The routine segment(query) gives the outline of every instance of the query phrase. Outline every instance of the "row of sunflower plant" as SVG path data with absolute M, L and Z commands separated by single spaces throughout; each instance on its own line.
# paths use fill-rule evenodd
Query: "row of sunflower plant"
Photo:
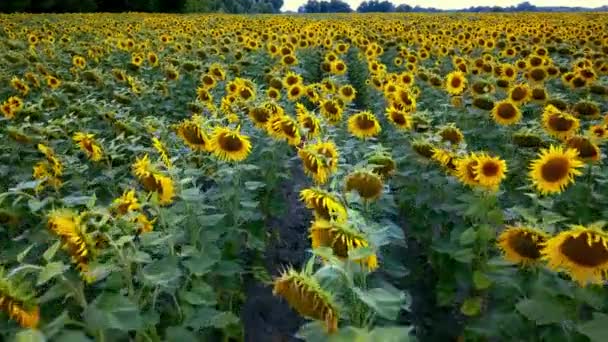
M 604 230 L 607 184 L 603 149 L 607 134 L 608 56 L 607 17 L 601 14 L 429 15 L 246 16 L 129 14 L 1 15 L 0 99 L 2 146 L 0 217 L 3 236 L 0 279 L 0 308 L 6 316 L 0 331 L 3 337 L 39 340 L 247 340 L 241 319 L 248 284 L 262 283 L 300 315 L 310 320 L 293 335 L 308 341 L 395 340 L 603 340 L 608 319 L 604 285 L 608 263 L 608 234 Z M 277 236 L 273 221 L 295 211 L 302 211 L 310 244 L 306 259 L 268 269 L 266 261 L 270 247 L 291 236 Z M 300 195 L 297 206 L 285 199 L 285 187 Z

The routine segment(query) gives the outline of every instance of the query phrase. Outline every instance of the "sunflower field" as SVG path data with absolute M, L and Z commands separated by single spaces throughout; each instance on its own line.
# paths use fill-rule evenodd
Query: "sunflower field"
M 500 14 L 185 15 L 127 13 L 123 14 L 0 15 L 0 341 L 12 341 L 608 341 L 608 162 L 608 16 L 604 14 Z

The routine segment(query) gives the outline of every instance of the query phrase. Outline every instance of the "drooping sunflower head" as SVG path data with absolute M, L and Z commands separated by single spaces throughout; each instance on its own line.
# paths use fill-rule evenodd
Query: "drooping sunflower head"
M 453 71 L 447 75 L 445 85 L 446 91 L 451 95 L 459 95 L 463 93 L 466 88 L 467 82 L 465 75 L 462 71 Z
M 582 286 L 585 286 L 590 283 L 595 284 L 602 284 L 608 271 L 608 234 L 597 227 L 588 227 L 577 225 L 570 229 L 561 232 L 547 241 L 542 251 L 543 259 L 547 261 L 549 269 L 558 270 L 563 270 L 574 280 Z
M 206 133 L 199 124 L 194 118 L 182 121 L 177 127 L 177 135 L 194 151 L 205 151 L 209 152 L 212 151 L 211 144 L 208 137 Z
M 347 213 L 346 209 L 336 195 L 318 188 L 309 188 L 307 189 L 303 189 L 300 193 L 301 200 L 305 203 L 306 207 L 314 211 L 315 217 L 326 220 L 333 220 L 337 222 L 345 222 L 347 218 Z
M 521 119 L 522 115 L 520 110 L 516 104 L 509 100 L 505 100 L 496 103 L 493 108 L 491 114 L 495 122 L 501 125 L 512 125 L 518 123 Z
M 420 139 L 415 139 L 412 143 L 412 149 L 419 155 L 427 159 L 431 159 L 434 153 L 434 147 L 429 141 Z
M 324 322 L 327 330 L 330 334 L 338 330 L 338 322 L 339 316 L 337 306 L 335 305 L 331 294 L 323 290 L 316 278 L 312 275 L 289 268 L 274 280 L 273 293 L 275 296 L 279 296 L 285 299 L 291 307 L 295 309 L 300 315 Z
M 249 117 L 256 127 L 261 128 L 265 128 L 265 127 L 269 120 L 271 116 L 271 111 L 266 108 L 262 106 L 257 106 L 259 107 L 255 107 L 251 108 L 248 112 Z
M 396 170 L 396 163 L 394 159 L 387 153 L 377 153 L 368 158 L 368 162 L 372 167 L 373 172 L 379 175 L 383 178 L 386 179 L 394 175 Z
M 494 108 L 495 104 L 494 100 L 490 97 L 485 95 L 483 96 L 479 96 L 474 98 L 472 104 L 475 107 L 479 109 L 487 111 L 491 111 Z
M 288 144 L 294 146 L 299 145 L 301 141 L 301 137 L 298 124 L 296 120 L 289 116 L 285 115 L 271 121 L 272 129 L 268 131 L 274 134 L 275 138 L 283 139 L 287 140 Z
M 373 201 L 379 198 L 383 192 L 384 184 L 382 179 L 380 176 L 373 172 L 365 170 L 353 171 L 346 177 L 345 184 L 345 190 L 348 192 L 354 190 L 360 195 L 360 197 L 367 201 Z
M 565 139 L 575 134 L 580 126 L 579 120 L 575 117 L 567 113 L 561 111 L 552 105 L 547 105 L 542 115 L 542 121 L 544 129 L 551 135 L 559 139 Z
M 443 168 L 449 172 L 456 172 L 456 163 L 457 159 L 456 155 L 452 152 L 446 149 L 434 147 L 432 149 L 432 154 L 431 159 L 440 164 Z
M 575 104 L 572 109 L 575 115 L 581 118 L 586 119 L 595 119 L 599 118 L 601 113 L 600 108 L 597 103 L 589 101 L 583 100 L 585 101 L 580 101 Z
M 138 157 L 132 166 L 132 170 L 135 176 L 139 177 L 139 178 L 147 176 L 152 172 L 154 171 L 154 170 L 148 156 L 148 154 L 146 154 L 142 157 Z
M 103 157 L 103 153 L 100 145 L 96 142 L 93 134 L 89 134 L 81 132 L 76 132 L 73 137 L 73 141 L 79 145 L 80 149 L 86 153 L 87 157 L 93 161 L 99 161 Z
M 310 145 L 310 148 L 317 153 L 324 156 L 326 158 L 327 164 L 331 171 L 333 172 L 337 171 L 338 167 L 339 153 L 337 148 L 334 142 L 330 140 L 325 141 L 320 141 Z
M 546 233 L 537 229 L 526 227 L 517 227 L 509 226 L 497 237 L 497 245 L 502 252 L 505 259 L 511 262 L 525 266 L 538 262 L 541 258 L 541 252 L 544 244 L 550 236 Z
M 308 144 L 297 152 L 302 161 L 304 170 L 306 174 L 314 179 L 315 183 L 320 184 L 326 183 L 329 177 L 333 172 L 329 167 L 327 159 L 324 155 L 320 154 L 313 148 L 311 148 L 312 145 Z
M 481 186 L 495 191 L 499 186 L 502 180 L 506 178 L 507 166 L 506 162 L 498 157 L 488 155 L 484 153 L 482 153 L 477 156 L 477 164 L 472 168 L 476 176 L 475 179 L 479 184 Z
M 360 232 L 349 225 L 323 220 L 315 220 L 309 230 L 311 241 L 311 246 L 313 249 L 321 247 L 328 247 L 332 249 L 334 255 L 342 259 L 348 258 L 348 253 L 353 250 L 360 247 L 369 247 L 368 239 Z M 354 260 L 371 271 L 378 267 L 377 255 L 375 253 L 361 259 Z
M 342 118 L 343 108 L 336 100 L 331 99 L 329 100 L 325 100 L 321 101 L 320 110 L 321 115 L 332 125 L 339 123 Z
M 373 137 L 377 135 L 381 132 L 381 128 L 379 123 L 375 116 L 371 112 L 363 111 L 365 112 L 360 112 L 350 117 L 348 121 L 348 129 L 351 134 L 357 138 L 364 139 L 369 137 Z
M 537 158 L 531 163 L 530 168 L 529 176 L 537 190 L 543 194 L 552 194 L 562 192 L 569 184 L 574 182 L 574 177 L 581 174 L 580 168 L 585 164 L 579 160 L 577 150 L 570 148 L 564 149 L 560 146 L 552 146 L 548 149 L 542 149 Z
M 8 317 L 16 322 L 23 328 L 28 328 L 35 329 L 38 325 L 40 317 L 39 308 L 35 303 L 34 292 L 30 287 L 27 282 L 17 277 L 8 277 L 4 269 L 0 267 L 0 310 L 5 312 Z
M 512 139 L 513 143 L 519 147 L 534 148 L 544 147 L 546 144 L 542 137 L 534 131 L 523 129 L 525 130 L 520 130 L 512 134 Z
M 313 114 L 304 109 L 305 110 L 298 110 L 297 117 L 298 122 L 301 128 L 306 132 L 306 138 L 311 139 L 318 136 L 321 132 L 321 128 L 319 119 Z
M 390 106 L 386 108 L 386 116 L 389 121 L 396 127 L 401 130 L 408 130 L 412 128 L 413 122 L 412 116 L 407 112 L 394 107 L 395 106 Z
M 122 195 L 114 200 L 113 204 L 116 211 L 119 215 L 125 215 L 129 212 L 139 210 L 140 206 L 139 202 L 135 194 L 134 188 L 129 190 L 125 190 Z
M 595 144 L 588 138 L 584 136 L 576 135 L 568 138 L 565 145 L 578 151 L 578 157 L 583 160 L 586 161 L 596 162 L 600 160 L 601 154 L 599 147 Z
M 451 143 L 449 144 L 457 145 L 464 141 L 464 136 L 460 130 L 454 124 L 450 124 L 448 125 L 443 127 L 438 133 L 442 140 L 443 141 Z
M 214 131 L 210 140 L 211 148 L 215 156 L 222 160 L 229 161 L 242 161 L 248 156 L 251 151 L 251 143 L 248 137 L 240 133 L 238 129 L 234 130 L 226 127 L 217 127 Z

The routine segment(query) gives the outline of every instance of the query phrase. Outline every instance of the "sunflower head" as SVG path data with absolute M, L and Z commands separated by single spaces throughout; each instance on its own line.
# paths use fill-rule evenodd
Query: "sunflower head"
M 347 213 L 346 209 L 342 204 L 338 197 L 334 194 L 317 188 L 309 188 L 307 189 L 303 189 L 300 193 L 301 200 L 305 203 L 306 207 L 314 211 L 315 217 L 326 220 L 333 220 L 337 222 L 345 222 L 347 218 Z
M 385 153 L 378 153 L 373 155 L 368 159 L 368 163 L 371 165 L 373 172 L 379 175 L 385 179 L 389 178 L 395 174 L 396 168 L 396 163 L 394 159 L 389 154 Z
M 473 171 L 475 174 L 475 179 L 479 184 L 481 186 L 491 190 L 496 190 L 499 186 L 502 180 L 506 178 L 507 167 L 506 162 L 498 157 L 490 156 L 484 153 L 480 153 L 476 158 L 477 162 L 473 167 Z
M 420 139 L 415 139 L 412 143 L 412 149 L 419 155 L 427 159 L 431 159 L 434 153 L 434 147 L 429 141 Z
M 222 160 L 229 161 L 242 161 L 248 156 L 251 151 L 251 143 L 248 137 L 240 133 L 239 130 L 233 130 L 226 127 L 217 127 L 214 131 L 210 141 L 211 148 L 215 156 Z
M 334 255 L 342 259 L 348 258 L 348 253 L 353 250 L 360 247 L 369 247 L 368 239 L 360 232 L 347 224 L 343 224 L 321 220 L 315 220 L 309 230 L 311 241 L 311 245 L 313 249 L 321 247 L 328 247 L 332 249 Z M 378 266 L 376 253 L 355 261 L 370 270 L 375 270 Z
M 569 148 L 577 149 L 579 158 L 586 161 L 596 162 L 600 160 L 601 154 L 599 147 L 595 144 L 588 138 L 584 136 L 576 135 L 578 136 L 573 136 L 567 139 L 566 144 Z
M 0 268 L 0 310 L 5 312 L 8 317 L 16 322 L 23 328 L 30 328 L 34 329 L 38 326 L 40 315 L 38 305 L 35 304 L 34 292 L 27 282 L 17 276 L 8 277 L 5 272 L 4 268 Z
M 517 104 L 521 104 L 525 103 L 529 101 L 531 97 L 531 91 L 530 87 L 526 84 L 518 84 L 510 88 L 508 92 L 508 99 Z
M 330 333 L 337 331 L 338 319 L 338 311 L 331 294 L 322 289 L 315 277 L 304 272 L 298 272 L 290 267 L 274 280 L 273 289 L 273 295 L 283 297 L 291 307 L 295 309 L 299 314 L 306 317 L 324 322 L 327 330 Z
M 125 190 L 125 191 L 120 197 L 114 200 L 113 204 L 116 211 L 119 215 L 125 215 L 129 212 L 139 210 L 140 205 L 136 196 L 135 195 L 135 189 Z
M 457 159 L 456 155 L 452 152 L 446 149 L 434 147 L 432 149 L 432 154 L 431 159 L 438 163 L 445 169 L 450 172 L 456 171 L 456 163 Z
M 320 184 L 326 183 L 329 177 L 333 172 L 329 166 L 329 162 L 326 156 L 322 154 L 318 153 L 312 144 L 308 144 L 301 149 L 299 149 L 298 154 L 302 161 L 305 173 L 314 179 L 315 183 Z
M 289 145 L 295 146 L 299 145 L 301 141 L 301 137 L 298 124 L 296 120 L 289 116 L 285 115 L 280 117 L 274 118 L 270 121 L 270 125 L 273 127 L 269 127 L 269 131 L 273 137 L 280 139 L 286 139 Z
M 445 87 L 447 92 L 451 95 L 459 95 L 463 93 L 466 88 L 467 82 L 465 75 L 462 71 L 453 71 L 447 75 L 445 83 Z
M 411 114 L 405 111 L 400 109 L 393 106 L 386 107 L 386 116 L 389 121 L 396 127 L 401 130 L 408 130 L 412 128 L 413 124 L 413 120 Z
M 527 130 L 521 130 L 513 133 L 512 138 L 513 143 L 519 147 L 534 148 L 545 147 L 546 143 L 540 135 L 533 131 Z
M 602 284 L 608 270 L 608 234 L 597 227 L 588 227 L 577 225 L 570 229 L 561 232 L 547 241 L 542 251 L 543 259 L 548 262 L 548 267 L 554 270 L 562 270 L 582 286 L 586 286 L 588 283 L 597 284 Z
M 350 117 L 348 121 L 348 129 L 351 134 L 358 138 L 363 139 L 376 136 L 381 132 L 381 128 L 379 123 L 375 116 L 370 112 L 364 111 L 366 112 L 360 112 Z
M 531 163 L 530 168 L 529 176 L 537 190 L 543 194 L 552 194 L 562 192 L 569 184 L 574 182 L 574 177 L 581 174 L 580 168 L 585 164 L 579 160 L 577 150 L 570 148 L 564 149 L 560 146 L 552 146 L 548 149 L 542 149 L 538 157 Z
M 475 153 L 471 153 L 464 157 L 460 158 L 455 162 L 456 166 L 456 176 L 463 184 L 471 186 L 479 186 L 480 184 L 477 178 L 476 168 L 478 165 L 478 158 L 479 156 Z
M 525 266 L 538 262 L 541 258 L 541 252 L 544 244 L 550 236 L 542 231 L 537 229 L 526 227 L 515 227 L 509 226 L 497 237 L 497 245 L 503 253 L 505 259 L 511 262 Z
M 330 124 L 334 125 L 340 122 L 342 118 L 343 112 L 343 108 L 338 101 L 332 99 L 326 100 L 321 101 L 320 106 L 320 113 Z
M 212 147 L 208 137 L 206 133 L 199 124 L 197 118 L 200 116 L 194 116 L 193 118 L 184 120 L 177 126 L 176 133 L 184 142 L 189 147 L 194 151 L 205 151 L 209 152 L 212 151 Z
M 576 133 L 580 126 L 579 120 L 575 117 L 567 113 L 561 111 L 552 105 L 547 105 L 542 115 L 542 121 L 544 129 L 551 135 L 559 139 L 565 139 Z
M 517 105 L 510 100 L 504 100 L 496 103 L 493 108 L 491 114 L 495 122 L 501 125 L 512 125 L 518 123 L 521 119 L 522 115 L 520 110 Z
M 441 129 L 438 134 L 444 142 L 448 142 L 453 145 L 457 145 L 463 142 L 464 140 L 464 136 L 460 130 L 453 124 L 449 124 Z
M 351 172 L 346 178 L 345 183 L 345 190 L 348 192 L 354 190 L 366 201 L 372 201 L 378 199 L 382 194 L 384 186 L 382 178 L 374 172 L 365 170 Z
M 93 134 L 89 134 L 81 132 L 76 132 L 73 137 L 73 141 L 78 144 L 81 150 L 85 152 L 88 158 L 93 161 L 98 161 L 102 159 L 103 155 L 101 147 L 95 140 Z

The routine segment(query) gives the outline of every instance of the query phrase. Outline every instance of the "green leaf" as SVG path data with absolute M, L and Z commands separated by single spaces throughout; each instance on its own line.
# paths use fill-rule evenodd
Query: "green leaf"
M 407 342 L 412 339 L 410 334 L 413 328 L 405 326 L 399 326 L 395 327 L 377 327 L 372 330 L 367 341 L 398 342 Z
M 463 263 L 471 263 L 473 260 L 475 256 L 472 249 L 470 248 L 463 248 L 465 249 L 460 249 L 453 252 L 450 255 L 456 260 Z
M 250 191 L 254 191 L 261 188 L 265 187 L 265 183 L 256 181 L 247 181 L 244 183 L 246 188 Z
M 483 301 L 481 297 L 470 297 L 472 298 L 467 298 L 463 303 L 460 309 L 460 310 L 464 315 L 469 316 L 476 316 L 480 314 L 482 306 Z
M 195 342 L 199 341 L 196 335 L 189 330 L 183 327 L 167 327 L 165 341 L 170 342 Z
M 538 325 L 542 325 L 561 322 L 567 318 L 567 312 L 566 308 L 555 301 L 543 298 L 533 298 L 531 299 L 524 299 L 518 302 L 515 307 L 521 314 Z
M 195 285 L 193 285 L 191 290 L 187 291 L 180 291 L 179 296 L 182 300 L 192 305 L 214 305 L 216 302 L 216 295 L 212 287 L 204 282 L 200 281 Z
M 480 271 L 475 271 L 473 274 L 473 283 L 475 287 L 475 289 L 480 290 L 486 289 L 490 287 L 492 283 L 490 278 L 487 275 Z
M 371 308 L 381 317 L 391 320 L 395 320 L 406 301 L 405 293 L 396 289 L 376 288 L 366 291 L 359 288 L 353 288 L 354 292 L 356 293 L 360 300 L 367 304 Z
M 43 254 L 43 256 L 44 260 L 48 262 L 52 260 L 54 256 L 60 247 L 61 245 L 60 241 L 56 241 L 55 243 L 48 248 L 47 249 Z
M 202 194 L 201 194 L 199 189 L 197 188 L 189 188 L 181 191 L 180 196 L 184 201 L 191 202 L 196 202 L 201 200 L 202 198 Z
M 42 209 L 48 202 L 48 199 L 45 198 L 45 199 L 41 201 L 37 199 L 33 198 L 32 198 L 28 200 L 28 206 L 31 212 L 35 213 Z
M 143 325 L 143 321 L 140 315 L 138 307 L 127 298 L 119 294 L 114 293 L 104 292 L 94 300 L 94 302 L 85 309 L 84 316 L 87 326 L 90 330 L 109 329 L 115 329 L 123 331 L 128 331 L 140 329 Z
M 62 263 L 64 262 L 51 262 L 46 265 L 39 274 L 37 281 L 37 286 L 41 286 L 54 277 L 62 273 L 70 267 Z
M 474 243 L 477 235 L 475 229 L 472 227 L 470 227 L 460 234 L 459 240 L 460 244 L 464 246 L 469 245 Z
M 22 263 L 25 258 L 32 248 L 35 247 L 35 244 L 30 244 L 26 249 L 17 255 L 17 258 L 16 258 L 19 263 Z
M 55 341 L 68 342 L 92 342 L 93 340 L 88 337 L 81 331 L 69 330 L 67 330 L 62 332 L 59 336 L 55 338 Z
M 169 256 L 162 259 L 153 261 L 153 262 L 145 266 L 142 271 L 144 280 L 149 284 L 153 286 L 169 286 L 170 283 L 176 281 L 181 277 L 182 273 L 179 267 L 177 258 L 173 256 Z
M 312 321 L 301 326 L 294 336 L 305 341 L 309 341 L 322 342 L 327 340 L 327 335 L 325 326 L 320 322 L 316 321 Z
M 168 241 L 172 239 L 173 235 L 169 234 L 165 235 L 165 233 L 153 231 L 154 232 L 149 232 L 141 235 L 140 239 L 142 246 L 151 246 L 164 245 L 168 243 Z
M 240 322 L 239 318 L 230 312 L 224 312 L 216 310 L 211 308 L 205 307 L 201 307 L 195 312 L 193 316 L 188 319 L 185 325 L 191 328 L 198 330 L 211 327 L 222 329 L 230 325 L 237 324 Z
M 67 196 L 62 199 L 62 202 L 67 206 L 71 206 L 86 205 L 95 200 L 95 196 Z
M 26 330 L 22 330 L 16 334 L 13 340 L 13 342 L 45 342 L 46 338 L 43 333 L 38 330 L 32 329 L 28 329 Z
M 211 215 L 203 215 L 198 217 L 199 219 L 199 224 L 203 227 L 210 227 L 218 225 L 221 220 L 227 215 L 225 214 L 213 214 Z
M 582 334 L 586 336 L 593 342 L 603 342 L 608 341 L 608 315 L 604 313 L 598 312 L 593 312 L 593 319 L 584 323 L 578 325 L 577 330 Z
M 200 255 L 189 259 L 182 262 L 187 269 L 193 274 L 198 276 L 202 276 L 209 272 L 215 264 L 219 261 L 219 256 L 218 258 L 207 256 Z
M 348 251 L 348 254 L 349 260 L 357 261 L 368 257 L 374 254 L 374 249 L 368 246 L 364 247 L 360 247 L 356 248 L 353 250 Z

